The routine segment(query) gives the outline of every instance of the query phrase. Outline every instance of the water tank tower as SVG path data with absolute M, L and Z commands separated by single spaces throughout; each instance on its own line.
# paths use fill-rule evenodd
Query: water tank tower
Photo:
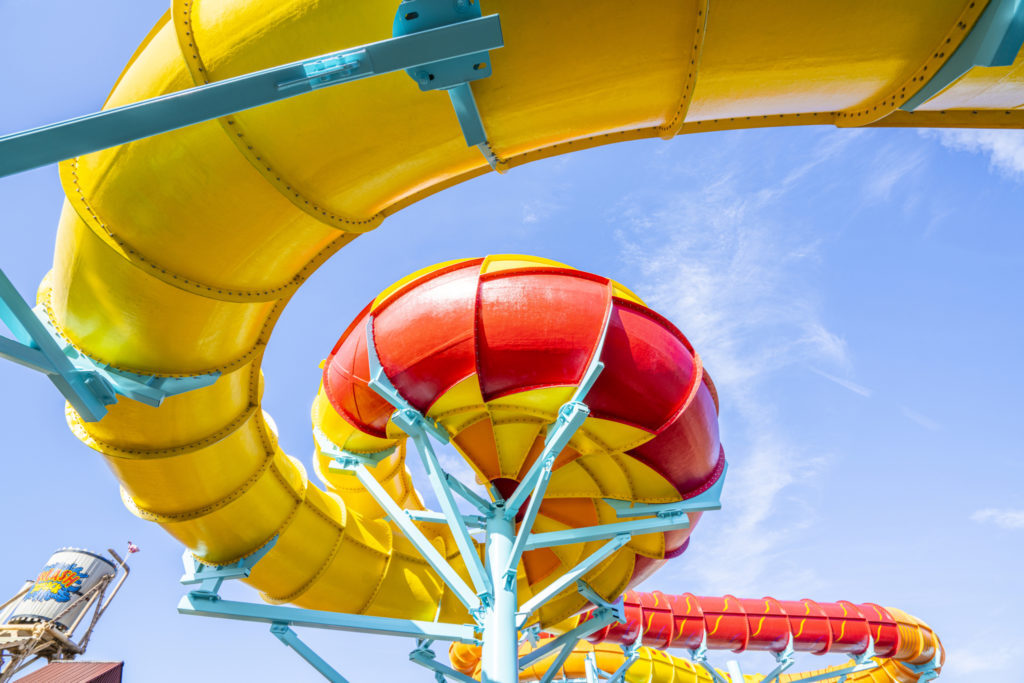
M 84 652 L 95 626 L 128 576 L 129 569 L 124 560 L 113 550 L 108 550 L 109 556 L 75 548 L 63 548 L 53 553 L 34 580 L 27 581 L 15 595 L 0 606 L 0 683 L 5 683 L 40 659 L 49 661 L 73 659 Z M 82 634 L 76 639 L 75 634 L 79 630 Z

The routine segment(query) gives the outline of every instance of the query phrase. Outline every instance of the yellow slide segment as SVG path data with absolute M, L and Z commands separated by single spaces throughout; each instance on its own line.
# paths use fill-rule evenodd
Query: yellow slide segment
M 279 539 L 248 580 L 269 599 L 319 609 L 419 619 L 463 620 L 465 612 L 405 539 L 354 489 L 314 487 L 302 465 L 281 451 L 272 427 L 260 408 L 260 361 L 274 324 L 290 296 L 319 264 L 387 215 L 433 192 L 489 171 L 479 151 L 466 147 L 445 93 L 422 93 L 408 76 L 397 72 L 322 91 L 63 162 L 59 168 L 67 199 L 60 222 L 53 270 L 39 294 L 56 327 L 84 354 L 118 368 L 152 375 L 187 376 L 220 371 L 223 377 L 211 387 L 167 399 L 159 410 L 123 399 L 100 423 L 84 423 L 72 412 L 67 416 L 77 436 L 104 456 L 122 485 L 125 503 L 139 516 L 158 522 L 207 563 L 227 563 L 253 552 L 275 536 Z M 500 12 L 507 47 L 492 53 L 494 75 L 472 85 L 500 168 L 608 142 L 714 129 L 788 124 L 904 125 L 908 122 L 1024 127 L 1024 77 L 1019 60 L 986 89 L 993 76 L 969 76 L 939 97 L 946 113 L 899 114 L 899 103 L 918 89 L 968 33 L 987 3 L 958 0 L 873 1 L 841 4 L 806 0 L 784 3 L 572 0 L 541 2 L 483 2 L 484 14 Z M 320 2 L 313 0 L 177 1 L 133 57 L 106 104 L 112 107 L 390 36 L 395 3 L 378 1 Z M 377 473 L 412 506 L 413 496 L 399 458 Z M 436 537 L 447 556 L 457 554 L 445 537 Z M 316 411 L 319 426 L 329 431 L 327 411 Z M 631 566 L 606 568 L 627 576 Z

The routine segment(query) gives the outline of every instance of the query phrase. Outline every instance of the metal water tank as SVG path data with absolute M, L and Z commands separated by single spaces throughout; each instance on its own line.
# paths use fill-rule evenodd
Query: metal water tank
M 30 589 L 15 606 L 7 618 L 7 623 L 22 623 L 53 622 L 56 627 L 63 631 L 71 627 L 90 601 L 86 599 L 74 602 L 108 577 L 113 577 L 117 570 L 111 559 L 82 549 L 64 548 L 54 553 L 34 581 Z

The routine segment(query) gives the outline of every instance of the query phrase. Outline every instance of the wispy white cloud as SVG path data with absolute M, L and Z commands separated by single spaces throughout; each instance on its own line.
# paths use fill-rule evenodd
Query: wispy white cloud
M 1024 510 L 1012 509 L 987 508 L 979 510 L 972 514 L 971 519 L 976 522 L 993 524 L 1005 529 L 1024 529 Z
M 815 170 L 825 163 L 839 156 L 865 132 L 861 130 L 852 130 L 843 135 L 828 136 L 820 139 L 817 147 L 805 161 L 792 169 L 776 183 L 762 188 L 755 194 L 757 203 L 763 204 L 783 196 L 792 190 L 798 183 L 806 178 Z
M 730 472 L 722 521 L 715 540 L 713 556 L 694 565 L 708 586 L 723 586 L 735 593 L 749 592 L 778 562 L 790 538 L 801 530 L 800 523 L 786 526 L 771 523 L 786 489 L 817 477 L 825 459 L 802 453 L 779 425 L 769 380 L 785 369 L 809 364 L 833 366 L 845 373 L 851 365 L 845 342 L 825 325 L 816 291 L 799 274 L 813 269 L 819 257 L 819 236 L 776 224 L 767 217 L 778 203 L 804 186 L 800 183 L 851 140 L 828 136 L 802 166 L 761 190 L 740 190 L 737 176 L 729 171 L 688 191 L 633 198 L 624 205 L 621 218 L 626 226 L 618 235 L 625 257 L 640 269 L 646 281 L 637 288 L 651 305 L 677 323 L 697 348 L 731 410 L 739 416 L 746 439 L 744 450 L 732 456 L 737 464 Z M 818 582 L 812 571 L 797 571 L 803 590 Z M 772 574 L 774 589 L 785 589 Z M 854 384 L 859 393 L 867 390 Z
M 925 155 L 923 150 L 917 149 L 909 152 L 905 147 L 886 147 L 878 152 L 873 166 L 874 170 L 867 178 L 864 185 L 864 191 L 867 199 L 877 202 L 889 201 L 897 187 L 905 180 L 921 168 L 925 161 Z
M 823 357 L 848 371 L 850 364 L 845 340 L 828 330 L 820 322 L 810 321 L 804 326 L 804 341 L 806 345 L 817 350 Z
M 917 424 L 931 431 L 937 431 L 941 429 L 941 425 L 937 422 L 918 412 L 905 406 L 901 406 L 900 409 L 903 415 Z
M 532 224 L 545 221 L 562 208 L 561 204 L 555 201 L 536 198 L 528 202 L 522 203 L 522 224 Z
M 1024 181 L 1024 131 L 1016 130 L 992 130 L 956 129 L 952 130 L 922 131 L 923 136 L 938 139 L 941 144 L 950 149 L 988 155 L 991 167 L 1008 177 Z
M 828 380 L 854 393 L 864 397 L 869 397 L 873 394 L 870 389 L 846 379 L 841 378 L 813 367 L 809 367 L 811 371 Z

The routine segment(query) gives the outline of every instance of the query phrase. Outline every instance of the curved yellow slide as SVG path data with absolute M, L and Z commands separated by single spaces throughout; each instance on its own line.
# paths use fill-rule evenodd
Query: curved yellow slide
M 122 484 L 124 501 L 137 515 L 160 523 L 206 563 L 229 563 L 279 538 L 248 579 L 268 600 L 327 610 L 421 619 L 462 620 L 465 611 L 407 542 L 360 493 L 328 481 L 326 491 L 312 484 L 302 464 L 281 451 L 271 423 L 260 409 L 260 361 L 274 324 L 292 293 L 329 256 L 390 214 L 431 193 L 491 170 L 478 151 L 466 146 L 445 94 L 423 92 L 401 72 L 307 95 L 63 162 L 59 170 L 67 198 L 60 222 L 54 266 L 38 295 L 59 331 L 84 354 L 118 368 L 152 375 L 189 376 L 219 371 L 224 375 L 211 387 L 167 399 L 159 409 L 122 399 L 98 424 L 67 415 L 75 434 L 104 457 Z M 602 0 L 543 2 L 482 2 L 484 14 L 500 13 L 506 47 L 492 54 L 493 75 L 472 85 L 500 171 L 544 157 L 611 142 L 727 128 L 806 124 L 1024 127 L 1024 60 L 1007 67 L 976 68 L 911 114 L 898 108 L 929 81 L 969 33 L 988 3 L 953 0 L 764 3 L 757 0 L 625 3 Z M 390 36 L 395 4 L 376 0 L 329 2 L 310 0 L 175 1 L 118 78 L 107 108 Z M 375 473 L 410 507 L 416 500 L 399 454 Z M 318 401 L 313 420 L 330 434 L 332 414 Z M 580 602 L 544 617 L 549 625 L 583 606 Z M 449 538 L 435 539 L 453 559 L 457 554 Z

